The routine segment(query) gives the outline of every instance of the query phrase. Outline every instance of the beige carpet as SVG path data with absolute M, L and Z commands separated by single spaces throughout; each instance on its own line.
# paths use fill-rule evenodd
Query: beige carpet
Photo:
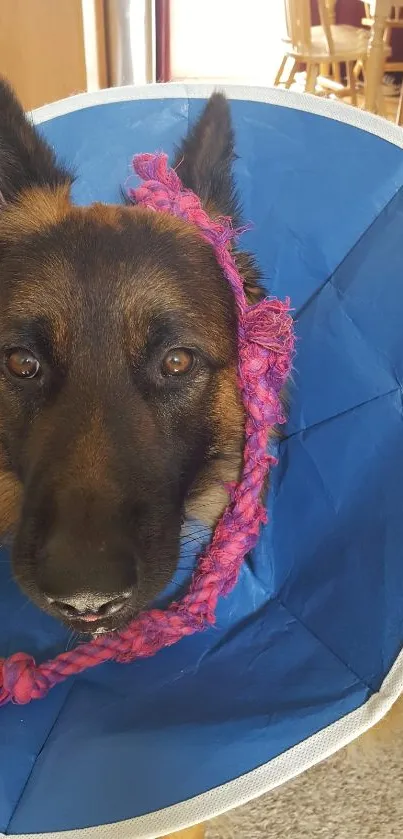
M 388 743 L 371 745 L 371 750 L 363 752 L 356 747 L 349 751 L 345 750 L 282 787 L 240 809 L 220 818 L 209 826 L 207 834 L 208 839 L 391 839 L 395 837 L 403 838 L 403 733 L 397 733 Z

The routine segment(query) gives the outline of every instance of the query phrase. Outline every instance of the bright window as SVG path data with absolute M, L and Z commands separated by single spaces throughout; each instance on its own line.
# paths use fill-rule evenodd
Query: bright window
M 199 0 L 171 0 L 171 74 L 173 80 L 218 80 L 259 84 L 272 84 L 283 53 L 281 39 L 285 29 L 283 0 Z

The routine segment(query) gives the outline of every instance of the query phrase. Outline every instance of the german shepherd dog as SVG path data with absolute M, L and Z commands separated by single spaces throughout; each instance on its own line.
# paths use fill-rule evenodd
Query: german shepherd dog
M 110 206 L 97 203 L 84 208 L 72 205 L 70 195 L 73 177 L 26 118 L 9 85 L 1 81 L 0 96 L 0 533 L 12 535 L 12 561 L 15 578 L 35 604 L 79 633 L 112 631 L 125 625 L 164 589 L 177 567 L 182 520 L 188 514 L 213 526 L 226 504 L 225 484 L 237 479 L 241 464 L 244 418 L 237 385 L 237 324 L 234 297 L 210 247 L 192 226 L 179 219 L 132 206 Z M 175 167 L 184 185 L 197 193 L 210 215 L 227 215 L 239 223 L 239 206 L 232 177 L 233 135 L 228 105 L 223 95 L 215 93 L 178 151 Z M 258 271 L 251 255 L 241 252 L 236 256 L 250 301 L 261 297 Z
M 213 251 L 193 227 L 176 218 L 135 207 L 95 204 L 85 208 L 73 206 L 69 197 L 74 175 L 55 160 L 54 154 L 27 119 L 7 82 L 0 83 L 0 534 L 12 537 L 12 565 L 19 585 L 37 605 L 79 633 L 112 631 L 123 627 L 164 589 L 177 567 L 182 520 L 188 514 L 213 526 L 226 504 L 225 484 L 239 477 L 243 444 L 244 417 L 237 384 L 236 310 L 232 292 L 217 263 Z M 240 220 L 240 209 L 233 181 L 234 141 L 228 105 L 222 94 L 214 94 L 177 154 L 175 166 L 183 184 L 198 194 L 209 214 L 231 216 L 236 226 Z M 260 299 L 259 272 L 251 255 L 240 251 L 236 256 L 250 302 Z M 399 701 L 385 723 L 377 727 L 381 738 L 403 730 L 403 706 Z

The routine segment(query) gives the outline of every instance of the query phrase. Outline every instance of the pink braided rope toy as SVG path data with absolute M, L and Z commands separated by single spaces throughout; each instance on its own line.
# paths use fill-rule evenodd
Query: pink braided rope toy
M 197 196 L 183 187 L 175 171 L 169 168 L 166 154 L 145 154 L 134 157 L 133 168 L 144 182 L 136 189 L 130 189 L 129 194 L 137 204 L 152 210 L 170 213 L 196 226 L 202 238 L 212 246 L 219 264 L 235 295 L 238 315 L 238 379 L 246 415 L 243 471 L 240 483 L 231 490 L 229 503 L 215 529 L 210 545 L 200 557 L 188 591 L 180 602 L 174 602 L 164 610 L 152 609 L 139 615 L 122 631 L 98 637 L 39 665 L 26 653 L 17 653 L 6 659 L 0 659 L 0 705 L 12 702 L 22 704 L 44 697 L 53 686 L 78 673 L 107 661 L 132 662 L 137 658 L 151 656 L 159 650 L 214 623 L 217 600 L 235 587 L 244 557 L 257 542 L 261 523 L 266 521 L 266 512 L 260 500 L 265 477 L 276 459 L 267 452 L 268 435 L 274 426 L 285 421 L 279 396 L 290 371 L 294 345 L 293 326 L 288 302 L 265 299 L 254 305 L 248 305 L 243 288 L 243 283 L 230 250 L 230 242 L 236 235 L 228 219 L 212 220 L 203 209 Z

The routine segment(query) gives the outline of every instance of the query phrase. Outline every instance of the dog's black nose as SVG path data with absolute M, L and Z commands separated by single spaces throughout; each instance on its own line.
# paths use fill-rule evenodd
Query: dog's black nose
M 52 605 L 64 618 L 89 622 L 98 620 L 109 617 L 120 611 L 130 597 L 133 592 L 127 591 L 119 595 L 115 596 L 107 596 L 103 594 L 88 593 L 75 595 L 62 600 L 53 598 L 48 596 L 48 600 Z

